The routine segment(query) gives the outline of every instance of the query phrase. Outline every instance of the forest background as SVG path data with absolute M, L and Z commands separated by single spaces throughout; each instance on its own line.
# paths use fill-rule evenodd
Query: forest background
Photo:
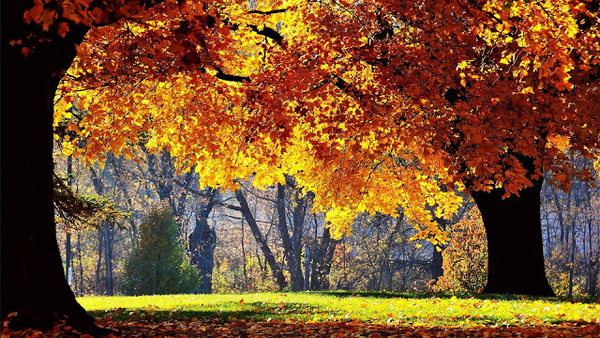
M 352 231 L 338 239 L 332 238 L 322 213 L 311 213 L 311 195 L 303 195 L 295 187 L 293 178 L 288 177 L 285 185 L 275 185 L 263 190 L 244 183 L 239 193 L 223 192 L 212 188 L 199 189 L 197 173 L 177 174 L 171 158 L 166 152 L 154 155 L 145 150 L 132 159 L 110 155 L 105 166 L 86 164 L 63 154 L 59 138 L 55 148 L 56 173 L 69 179 L 69 183 L 77 193 L 104 195 L 114 202 L 117 208 L 128 213 L 128 217 L 110 223 L 99 220 L 95 223 L 76 227 L 59 220 L 58 239 L 66 271 L 70 271 L 69 281 L 77 296 L 101 295 L 146 294 L 177 292 L 211 293 L 286 290 L 354 290 L 480 292 L 486 283 L 487 261 L 486 238 L 480 215 L 474 203 L 469 200 L 451 221 L 438 220 L 449 235 L 449 242 L 436 247 L 425 240 L 414 240 L 415 229 L 399 209 L 399 216 L 361 214 L 354 222 Z M 599 292 L 600 208 L 600 189 L 575 181 L 570 192 L 566 193 L 549 184 L 545 184 L 542 193 L 542 219 L 545 263 L 549 280 L 556 293 L 563 296 L 597 296 Z M 160 210 L 173 220 L 176 230 L 175 239 L 183 256 L 161 264 L 186 264 L 193 267 L 196 283 L 184 283 L 185 276 L 178 275 L 180 285 L 168 290 L 150 289 L 145 291 L 128 289 L 133 272 L 127 270 L 127 264 L 145 264 L 141 261 L 133 262 L 133 251 L 157 251 L 152 245 L 140 243 L 140 226 L 152 211 Z M 290 247 L 286 248 L 281 236 L 285 231 L 298 250 L 299 255 Z M 278 281 L 268 259 L 273 259 L 285 282 Z M 575 158 L 576 165 L 592 167 L 592 162 Z M 158 239 L 161 234 L 157 232 L 153 236 Z M 243 210 L 240 202 L 249 207 Z M 302 271 L 294 270 L 299 265 Z

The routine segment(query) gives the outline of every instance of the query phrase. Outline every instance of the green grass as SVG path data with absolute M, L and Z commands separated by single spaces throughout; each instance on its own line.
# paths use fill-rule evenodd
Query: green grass
M 490 296 L 473 295 L 415 294 L 393 293 L 302 292 L 296 293 L 217 294 L 211 295 L 177 295 L 126 297 L 85 297 L 77 299 L 83 307 L 96 317 L 108 316 L 120 321 L 127 319 L 157 321 L 174 320 L 228 321 L 240 319 L 263 321 L 271 319 L 285 320 L 314 321 L 354 321 L 376 323 L 388 323 L 397 325 L 454 326 L 494 325 L 498 326 L 517 325 L 535 325 L 568 322 L 600 322 L 600 304 L 594 299 L 571 301 L 554 298 L 523 299 L 517 296 L 494 295 Z

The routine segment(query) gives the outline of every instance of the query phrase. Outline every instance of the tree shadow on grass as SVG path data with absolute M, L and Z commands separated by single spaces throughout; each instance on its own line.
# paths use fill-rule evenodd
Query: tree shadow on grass
M 328 296 L 341 297 L 364 297 L 388 299 L 394 298 L 411 299 L 426 299 L 437 298 L 446 299 L 454 297 L 461 299 L 497 300 L 544 300 L 550 302 L 555 302 L 559 303 L 563 302 L 584 303 L 596 303 L 600 302 L 600 296 L 594 296 L 574 298 L 559 297 L 526 296 L 510 294 L 491 294 L 469 293 L 455 293 L 433 292 L 399 292 L 377 291 L 321 291 L 316 293 Z
M 126 321 L 130 320 L 137 321 L 160 322 L 174 319 L 184 321 L 223 322 L 242 320 L 262 321 L 273 320 L 279 320 L 284 321 L 290 318 L 294 318 L 300 321 L 309 321 L 315 314 L 324 311 L 320 308 L 312 305 L 302 303 L 264 302 L 245 302 L 241 304 L 238 302 L 224 302 L 217 305 L 196 306 L 191 308 L 185 306 L 168 310 L 160 309 L 150 306 L 137 309 L 130 309 L 120 308 L 102 311 L 102 310 L 91 311 L 90 314 L 97 318 L 111 317 L 113 320 Z M 337 311 L 329 310 L 327 314 L 340 315 Z

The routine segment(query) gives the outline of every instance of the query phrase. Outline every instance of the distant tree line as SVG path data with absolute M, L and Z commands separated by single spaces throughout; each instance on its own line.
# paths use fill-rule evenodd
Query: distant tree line
M 74 190 L 102 195 L 112 200 L 123 211 L 130 212 L 131 216 L 123 220 L 99 221 L 97 227 L 71 228 L 66 220 L 59 223 L 58 237 L 71 286 L 77 295 L 104 294 L 198 293 L 276 290 L 332 290 L 455 291 L 478 292 L 485 286 L 487 253 L 485 232 L 477 209 L 471 201 L 450 221 L 438 220 L 450 237 L 449 243 L 435 245 L 422 240 L 410 240 L 416 234 L 413 225 L 400 209 L 397 217 L 380 214 L 359 216 L 351 233 L 338 239 L 333 238 L 324 220 L 324 215 L 311 213 L 312 194 L 299 191 L 293 177 L 287 176 L 285 183 L 262 190 L 253 187 L 251 182 L 241 183 L 241 189 L 233 193 L 211 188 L 198 188 L 196 173 L 177 174 L 168 155 L 141 153 L 134 161 L 111 155 L 104 167 L 86 166 L 63 155 L 56 149 L 57 172 L 64 172 L 71 166 L 70 181 Z M 549 185 L 544 185 L 541 210 L 548 277 L 555 291 L 562 295 L 598 295 L 600 267 L 598 260 L 600 244 L 600 190 L 576 181 L 570 193 L 564 193 Z M 165 274 L 165 280 L 152 279 L 150 272 L 162 266 L 178 268 Z M 171 245 L 161 250 L 156 241 Z M 581 166 L 591 164 L 581 160 Z

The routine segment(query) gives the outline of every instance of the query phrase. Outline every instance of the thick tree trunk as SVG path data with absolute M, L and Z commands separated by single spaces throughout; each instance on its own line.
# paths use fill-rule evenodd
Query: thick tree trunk
M 483 293 L 492 293 L 521 294 L 528 295 L 553 296 L 554 294 L 547 280 L 545 272 L 540 214 L 540 195 L 543 179 L 533 181 L 533 186 L 519 192 L 520 196 L 514 195 L 506 199 L 502 199 L 504 191 L 498 188 L 490 192 L 475 191 L 471 193 L 481 213 L 486 231 L 488 243 L 488 281 Z
M 310 279 L 311 259 L 311 253 L 310 249 L 308 245 L 305 246 L 304 265 L 304 279 L 303 290 L 309 290 L 310 286 Z
M 33 6 L 33 2 L 19 1 L 2 1 L 2 61 L 2 118 L 1 129 L 2 147 L 1 256 L 1 290 L 1 317 L 13 312 L 19 313 L 11 322 L 11 327 L 16 328 L 32 327 L 42 329 L 48 328 L 54 323 L 56 316 L 62 317 L 67 316 L 71 325 L 91 331 L 95 328 L 94 321 L 77 302 L 65 278 L 60 254 L 57 244 L 52 197 L 53 189 L 52 179 L 53 165 L 52 153 L 53 135 L 52 121 L 53 117 L 53 99 L 60 77 L 55 75 L 55 71 L 68 68 L 75 55 L 75 42 L 80 42 L 84 32 L 74 33 L 67 39 L 56 38 L 56 42 L 37 45 L 33 54 L 24 58 L 19 47 L 11 47 L 9 41 L 25 38 L 29 31 L 23 20 L 23 11 Z
M 302 242 L 304 235 L 304 226 L 309 205 L 309 201 L 311 201 L 313 197 L 312 193 L 302 196 L 299 191 L 294 185 L 294 199 L 293 201 L 294 205 L 292 217 L 293 221 L 293 233 L 291 237 L 292 244 L 294 251 L 293 257 L 294 257 L 296 261 L 294 265 L 293 282 L 298 291 L 304 289 L 304 279 L 309 277 L 307 274 L 304 278 L 302 271 Z

